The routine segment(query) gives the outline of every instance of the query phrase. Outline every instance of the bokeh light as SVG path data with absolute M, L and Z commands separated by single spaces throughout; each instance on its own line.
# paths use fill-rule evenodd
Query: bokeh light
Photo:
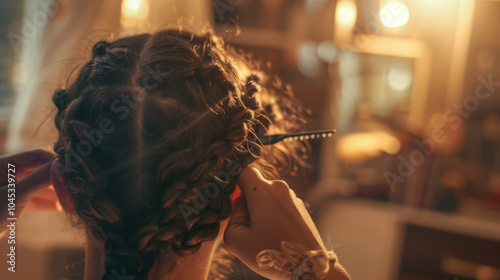
M 383 24 L 388 27 L 399 27 L 404 25 L 408 22 L 409 18 L 409 12 L 408 8 L 405 4 L 398 2 L 392 2 L 383 6 L 380 11 L 380 18 Z
M 312 42 L 302 42 L 298 48 L 298 60 L 297 64 L 299 71 L 308 77 L 314 77 L 318 74 L 319 70 L 320 62 L 317 55 L 317 45 Z
M 132 26 L 137 25 L 141 23 L 147 19 L 149 12 L 149 4 L 147 0 L 125 0 L 122 2 L 121 17 L 121 21 L 122 25 L 127 26 Z
M 332 62 L 336 60 L 337 59 L 338 51 L 334 43 L 328 41 L 324 41 L 319 45 L 317 50 L 318 54 L 318 55 L 323 61 L 328 62 Z
M 352 1 L 343 0 L 339 1 L 336 7 L 336 19 L 337 17 L 339 23 L 344 26 L 349 26 L 353 24 L 354 24 L 357 15 L 356 6 L 354 2 Z
M 404 60 L 395 59 L 391 61 L 387 75 L 387 82 L 390 88 L 397 91 L 403 91 L 407 90 L 410 86 L 412 82 L 413 78 L 412 68 L 411 64 Z

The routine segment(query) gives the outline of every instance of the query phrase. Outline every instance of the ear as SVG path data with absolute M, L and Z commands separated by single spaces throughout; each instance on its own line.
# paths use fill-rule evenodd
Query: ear
M 57 195 L 61 205 L 65 211 L 71 213 L 75 213 L 74 207 L 69 198 L 68 194 L 66 190 L 66 186 L 63 177 L 63 168 L 61 163 L 60 158 L 56 158 L 51 164 L 50 173 L 52 184 Z

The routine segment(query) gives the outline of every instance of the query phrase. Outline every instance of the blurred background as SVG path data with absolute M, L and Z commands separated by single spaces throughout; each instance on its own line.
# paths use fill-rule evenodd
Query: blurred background
M 50 99 L 54 89 L 64 84 L 71 70 L 85 59 L 92 44 L 102 39 L 180 25 L 197 31 L 210 26 L 230 44 L 271 65 L 272 72 L 292 87 L 296 95 L 312 113 L 306 129 L 338 129 L 333 139 L 311 140 L 309 160 L 313 168 L 301 170 L 301 176 L 286 178 L 297 194 L 310 204 L 314 218 L 328 248 L 333 248 L 353 279 L 393 280 L 470 279 L 489 280 L 500 279 L 500 33 L 500 1 L 488 0 L 130 0 L 89 1 L 52 0 L 0 0 L 0 154 L 36 147 L 49 148 L 54 140 Z M 18 249 L 18 273 L 7 273 L 6 265 L 0 272 L 1 279 L 51 279 L 64 274 L 68 267 L 78 271 L 83 265 L 82 234 L 72 227 L 63 214 L 45 213 L 23 213 L 17 229 Z M 1 243 L 1 252 L 8 252 L 5 238 Z

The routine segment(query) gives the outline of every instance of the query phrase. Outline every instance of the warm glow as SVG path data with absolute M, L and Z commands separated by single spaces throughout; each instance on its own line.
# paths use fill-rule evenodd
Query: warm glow
M 391 61 L 387 75 L 387 82 L 389 86 L 393 89 L 397 91 L 403 91 L 407 90 L 410 86 L 413 80 L 412 65 L 406 61 L 402 60 L 394 60 Z
M 400 141 L 392 135 L 383 131 L 375 131 L 371 132 L 364 132 L 349 134 L 344 136 L 338 140 L 336 151 L 338 158 L 347 162 L 360 162 L 379 156 L 384 152 L 393 155 L 400 151 Z
M 326 41 L 324 41 L 318 46 L 317 51 L 318 55 L 323 61 L 328 62 L 332 62 L 336 60 L 338 53 L 336 46 L 332 42 Z
M 336 16 L 338 23 L 344 26 L 350 26 L 355 24 L 357 14 L 355 2 L 346 0 L 342 0 L 337 3 L 336 10 Z
M 404 25 L 408 22 L 409 18 L 409 11 L 406 5 L 402 3 L 398 2 L 392 2 L 383 6 L 380 11 L 380 18 L 383 24 L 388 27 L 399 27 Z
M 315 43 L 311 42 L 302 42 L 298 48 L 298 58 L 297 65 L 299 70 L 306 76 L 311 77 L 315 77 L 319 73 L 320 67 L 320 62 L 317 55 L 317 47 Z
M 446 123 L 444 117 L 445 116 L 441 113 L 437 113 L 433 115 L 430 120 L 431 125 L 435 128 L 443 128 Z
M 122 5 L 121 21 L 124 26 L 132 26 L 139 25 L 145 21 L 149 13 L 149 6 L 147 0 L 123 0 Z

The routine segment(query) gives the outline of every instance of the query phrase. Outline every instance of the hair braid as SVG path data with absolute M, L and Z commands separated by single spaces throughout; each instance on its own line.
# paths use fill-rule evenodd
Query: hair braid
M 58 109 L 55 120 L 60 136 L 54 147 L 67 171 L 63 175 L 70 198 L 74 205 L 78 218 L 103 246 L 105 269 L 102 279 L 112 279 L 114 270 L 120 271 L 124 268 L 138 279 L 147 279 L 150 271 L 160 258 L 163 270 L 171 273 L 179 256 L 185 256 L 197 251 L 204 242 L 214 240 L 220 232 L 220 222 L 230 216 L 232 204 L 228 196 L 234 192 L 236 184 L 219 175 L 233 159 L 243 163 L 251 154 L 249 147 L 259 143 L 250 143 L 253 136 L 268 130 L 281 132 L 297 130 L 302 113 L 292 95 L 280 93 L 281 83 L 263 78 L 257 66 L 249 64 L 250 74 L 245 76 L 236 64 L 246 60 L 211 34 L 197 35 L 187 32 L 167 30 L 155 33 L 128 37 L 109 42 L 99 42 L 92 48 L 92 59 L 83 66 L 76 80 L 65 89 L 56 91 L 53 100 Z M 269 167 L 267 171 L 274 174 L 285 169 L 276 170 L 270 164 L 290 166 L 299 157 L 292 154 L 298 147 L 295 143 L 260 150 L 262 157 L 255 164 Z M 181 206 L 199 206 L 200 194 L 207 197 L 187 220 L 181 211 Z M 213 195 L 207 193 L 206 185 L 224 183 Z

